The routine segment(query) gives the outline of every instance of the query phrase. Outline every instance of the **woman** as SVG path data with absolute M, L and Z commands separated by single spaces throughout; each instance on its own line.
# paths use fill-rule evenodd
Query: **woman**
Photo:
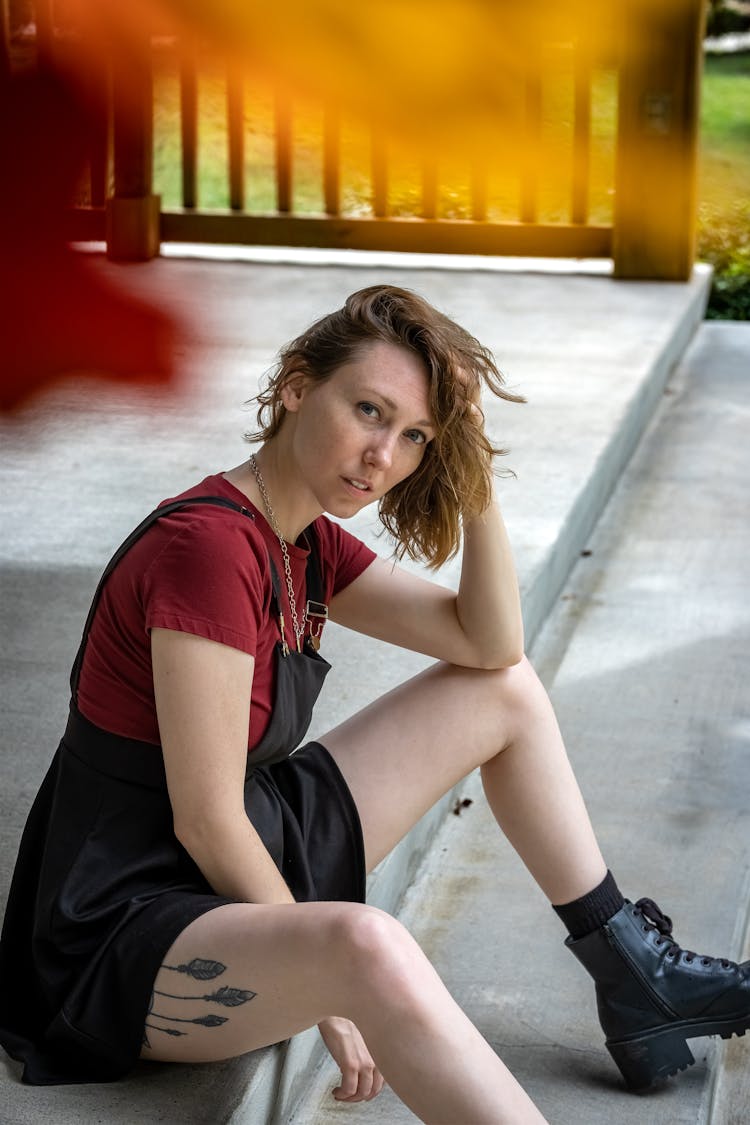
M 396 920 L 364 903 L 364 877 L 437 799 L 478 765 L 492 812 L 570 932 L 567 943 L 594 978 L 608 1047 L 630 1087 L 642 1088 L 692 1062 L 685 1036 L 742 1033 L 750 1024 L 750 966 L 686 954 L 671 937 L 671 923 L 651 900 L 624 901 L 600 853 L 546 694 L 525 658 L 518 587 L 503 521 L 492 496 L 492 454 L 479 404 L 482 388 L 511 401 L 488 351 L 412 292 L 378 285 L 355 294 L 284 349 L 259 411 L 261 448 L 245 464 L 205 480 L 143 521 L 104 572 L 73 671 L 71 721 L 27 823 L 11 892 L 1 946 L 0 1042 L 25 1064 L 24 1078 L 37 1083 L 109 1080 L 126 1073 L 137 1058 L 191 1062 L 235 1057 L 316 1024 L 342 1072 L 339 1100 L 371 1099 L 386 1080 L 419 1117 L 428 1122 L 532 1122 L 544 1119 L 448 993 L 415 942 Z M 434 657 L 438 663 L 293 755 L 328 666 L 317 651 L 325 619 Z M 399 551 L 437 566 L 464 544 L 457 594 L 384 562 L 322 513 L 347 518 L 375 501 Z

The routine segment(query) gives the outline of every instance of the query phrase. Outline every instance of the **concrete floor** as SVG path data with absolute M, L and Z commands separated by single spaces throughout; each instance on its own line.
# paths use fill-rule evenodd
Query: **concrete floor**
M 4 737 L 0 746 L 0 905 L 4 899 L 23 819 L 61 731 L 67 707 L 66 677 L 96 575 L 118 542 L 151 506 L 207 474 L 233 465 L 247 454 L 240 435 L 253 421 L 242 409 L 278 346 L 353 290 L 383 280 L 415 288 L 455 317 L 492 347 L 511 385 L 529 398 L 528 406 L 489 404 L 490 425 L 518 478 L 501 481 L 500 494 L 518 562 L 528 635 L 536 633 L 641 429 L 700 314 L 707 279 L 700 275 L 689 285 L 616 282 L 598 273 L 516 273 L 486 269 L 445 270 L 376 264 L 367 258 L 359 265 L 254 264 L 161 260 L 142 267 L 98 266 L 125 283 L 168 302 L 202 331 L 204 346 L 186 358 L 187 376 L 179 394 L 124 393 L 90 380 L 73 380 L 45 394 L 3 431 L 1 572 L 2 586 Z M 41 1091 L 20 1088 L 10 1063 L 0 1075 L 0 1120 L 6 1123 L 95 1121 L 264 1121 L 270 1085 L 249 1101 L 243 1094 L 255 1071 L 243 1060 L 214 1067 L 156 1068 L 112 1087 L 78 1087 Z M 421 659 L 367 642 L 367 677 L 350 675 L 365 657 L 360 640 L 331 630 L 327 653 L 340 667 L 330 676 L 313 731 L 330 725 L 421 665 Z M 504 915 L 525 939 L 544 934 L 545 960 L 536 1004 L 542 1003 L 557 957 L 568 963 L 554 919 L 506 850 L 490 862 L 502 869 Z M 713 936 L 698 905 L 686 876 L 656 884 L 642 858 L 627 868 L 645 876 L 632 895 L 669 893 L 663 905 L 691 925 L 677 933 L 688 943 Z M 611 654 L 619 650 L 618 637 L 601 624 L 611 655 L 580 671 L 558 706 L 575 711 L 608 688 L 615 696 L 623 668 Z M 543 1052 L 542 1070 L 565 1079 L 577 1057 L 585 1066 L 570 1095 L 578 1109 L 564 1120 L 600 1120 L 584 1114 L 591 1097 L 585 1068 L 601 1037 L 593 1036 L 577 1053 Z M 512 986 L 481 1000 L 479 1016 L 501 1006 L 506 1060 L 515 1065 L 513 1034 L 522 1027 L 527 994 L 514 975 Z M 585 598 L 562 601 L 565 613 L 545 658 L 551 673 L 568 650 L 571 631 Z M 626 815 L 614 844 L 605 835 L 612 861 L 628 893 L 619 847 L 630 860 L 632 830 Z M 649 683 L 658 652 L 649 647 L 633 665 L 631 681 Z M 661 711 L 662 754 L 676 769 L 683 758 L 667 739 L 673 713 Z M 367 515 L 352 528 L 382 552 L 388 549 Z M 626 730 L 613 713 L 598 739 L 600 752 Z M 725 916 L 737 905 L 730 882 L 716 887 Z M 448 818 L 447 832 L 479 820 L 477 801 L 463 818 Z M 591 1014 L 587 1008 L 571 1018 L 582 1040 Z M 712 612 L 692 596 L 688 602 L 705 625 Z M 747 359 L 748 339 L 739 325 L 738 365 Z M 616 627 L 629 640 L 629 617 L 626 608 Z M 696 824 L 686 821 L 683 833 L 689 841 Z M 632 536 L 631 550 L 640 555 L 639 535 Z M 696 801 L 706 786 L 692 780 Z M 441 578 L 456 581 L 455 563 Z M 583 993 L 573 964 L 576 997 Z M 641 807 L 637 786 L 629 796 Z M 641 713 L 638 695 L 629 709 Z

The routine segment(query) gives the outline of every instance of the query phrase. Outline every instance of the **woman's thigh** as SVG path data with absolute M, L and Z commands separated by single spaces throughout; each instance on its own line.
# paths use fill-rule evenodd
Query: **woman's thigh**
M 212 1061 L 235 1056 L 285 1039 L 331 1015 L 342 1014 L 348 1002 L 338 945 L 372 914 L 381 925 L 381 912 L 354 903 L 303 903 L 291 905 L 237 904 L 223 905 L 200 916 L 181 933 L 170 948 L 157 975 L 145 1029 L 141 1058 L 164 1061 Z
M 371 871 L 430 807 L 472 770 L 497 755 L 513 740 L 528 708 L 545 706 L 546 694 L 527 660 L 497 672 L 437 664 L 402 684 L 318 739 L 332 754 L 346 780 L 359 811 L 365 843 L 367 869 Z

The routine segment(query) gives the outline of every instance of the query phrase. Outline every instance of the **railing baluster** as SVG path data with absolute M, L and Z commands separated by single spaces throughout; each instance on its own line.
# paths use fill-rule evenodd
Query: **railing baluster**
M 292 211 L 292 118 L 291 101 L 288 91 L 277 87 L 275 106 L 275 115 L 277 199 L 277 210 L 286 214 Z
M 337 104 L 329 100 L 324 107 L 323 140 L 323 159 L 324 203 L 326 213 L 333 216 L 340 214 L 340 110 Z
M 11 72 L 10 43 L 10 25 L 8 5 L 8 0 L 0 0 L 0 79 L 9 77 Z
M 488 203 L 488 170 L 486 161 L 476 156 L 472 164 L 471 173 L 471 209 L 472 221 L 483 222 L 487 221 Z
M 181 130 L 182 168 L 182 206 L 187 209 L 194 209 L 197 205 L 198 109 L 198 92 L 196 51 L 194 42 L 186 37 L 179 45 L 180 126 Z
M 588 216 L 589 175 L 591 128 L 591 91 L 592 71 L 589 54 L 579 42 L 574 48 L 574 119 L 571 222 L 576 223 L 585 223 Z
M 422 217 L 426 219 L 435 219 L 437 215 L 438 178 L 437 163 L 433 156 L 425 157 L 422 172 Z
M 380 124 L 376 122 L 373 126 L 372 133 L 372 146 L 371 150 L 372 162 L 373 213 L 376 218 L 385 218 L 387 214 L 387 156 L 385 132 Z
M 242 69 L 235 63 L 230 63 L 227 76 L 227 99 L 230 208 L 239 211 L 243 210 L 245 201 L 244 178 L 244 102 L 243 89 L 244 83 Z
M 99 60 L 96 64 L 96 72 L 91 74 L 91 80 L 96 92 L 95 99 L 90 111 L 91 115 L 89 163 L 90 192 L 91 206 L 96 207 L 104 207 L 108 184 L 108 167 L 109 115 L 108 111 L 109 95 L 108 69 L 105 61 Z
M 524 87 L 524 132 L 522 144 L 522 155 L 520 195 L 520 217 L 522 222 L 533 223 L 537 221 L 538 207 L 538 187 L 540 156 L 542 105 L 541 61 L 537 51 L 530 51 Z

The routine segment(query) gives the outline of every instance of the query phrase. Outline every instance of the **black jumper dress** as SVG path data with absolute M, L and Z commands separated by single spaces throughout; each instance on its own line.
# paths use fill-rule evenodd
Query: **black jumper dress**
M 252 512 L 222 497 L 200 497 L 168 504 L 151 513 L 123 544 L 106 568 L 94 597 L 71 676 L 71 707 L 66 731 L 30 812 L 22 838 L 0 941 L 0 1042 L 10 1056 L 24 1063 L 23 1080 L 31 1085 L 110 1081 L 126 1075 L 139 1057 L 154 978 L 171 944 L 188 924 L 207 911 L 234 900 L 214 894 L 200 870 L 174 836 L 162 754 L 156 746 L 104 732 L 81 715 L 76 706 L 78 680 L 87 637 L 103 585 L 126 551 L 158 518 L 185 505 L 215 503 L 254 518 Z M 289 757 L 308 727 L 315 701 L 330 665 L 318 655 L 308 636 L 300 654 L 277 642 L 276 696 L 268 731 L 249 757 L 244 790 L 246 812 L 297 900 L 365 900 L 364 846 L 358 812 L 342 774 L 324 747 L 311 742 Z M 313 530 L 306 530 L 311 547 L 306 576 L 308 599 L 318 601 L 322 594 Z M 276 610 L 281 604 L 279 579 L 269 555 Z

